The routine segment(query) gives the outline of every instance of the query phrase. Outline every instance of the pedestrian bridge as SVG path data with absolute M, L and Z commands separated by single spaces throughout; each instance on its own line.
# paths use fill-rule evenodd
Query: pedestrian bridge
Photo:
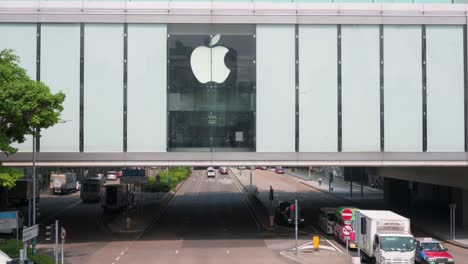
M 298 166 L 321 165 L 356 166 L 467 166 L 467 13 L 466 4 L 453 4 L 277 3 L 270 5 L 255 3 L 194 3 L 185 5 L 175 2 L 77 1 L 0 1 L 0 49 L 14 48 L 29 76 L 48 85 L 53 92 L 63 91 L 66 95 L 61 123 L 42 131 L 36 149 L 38 166 L 255 165 L 283 165 Z M 20 152 L 9 157 L 0 156 L 5 166 L 30 166 L 32 162 L 32 142 L 31 138 L 17 146 Z

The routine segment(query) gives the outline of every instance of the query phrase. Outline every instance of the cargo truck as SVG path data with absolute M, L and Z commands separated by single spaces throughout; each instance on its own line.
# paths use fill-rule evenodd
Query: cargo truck
M 49 187 L 51 191 L 55 194 L 61 194 L 76 191 L 76 173 L 51 173 L 50 176 L 50 183 Z
M 413 264 L 415 256 L 414 238 L 410 230 L 410 220 L 391 211 L 369 210 L 358 210 L 356 213 L 356 242 L 358 247 L 361 251 L 361 261 L 364 263 L 391 264 L 397 263 L 400 264 Z
M 124 184 L 106 184 L 101 187 L 101 207 L 106 211 L 118 211 L 123 209 L 127 207 L 128 203 L 128 185 Z

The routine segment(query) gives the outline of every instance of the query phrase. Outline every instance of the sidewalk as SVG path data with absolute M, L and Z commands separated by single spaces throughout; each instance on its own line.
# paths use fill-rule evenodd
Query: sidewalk
M 410 219 L 413 226 L 424 233 L 455 245 L 468 249 L 468 230 L 463 229 L 458 227 L 456 233 L 456 238 L 454 241 L 450 236 L 450 230 L 448 217 L 449 215 L 449 210 L 443 211 L 430 210 L 414 207 L 410 210 L 402 208 L 396 208 L 386 205 L 383 196 L 383 190 L 376 189 L 366 186 L 363 189 L 363 193 L 362 198 L 360 192 L 361 186 L 353 183 L 353 196 L 350 195 L 350 183 L 335 178 L 331 185 L 333 188 L 333 192 L 330 191 L 328 177 L 315 175 L 309 176 L 304 173 L 286 171 L 287 174 L 303 180 L 303 184 L 323 192 L 346 200 L 351 202 L 357 207 L 362 207 L 371 209 L 390 210 L 394 211 Z M 322 184 L 317 183 L 320 176 L 322 179 Z

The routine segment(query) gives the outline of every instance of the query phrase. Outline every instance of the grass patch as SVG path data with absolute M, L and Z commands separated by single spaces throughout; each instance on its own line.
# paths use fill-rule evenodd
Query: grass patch
M 19 259 L 19 250 L 22 249 L 23 245 L 22 241 L 18 241 L 18 248 L 15 239 L 9 239 L 4 241 L 0 241 L 0 250 L 7 254 L 10 258 L 15 259 Z M 39 253 L 35 256 L 32 255 L 32 250 L 28 248 L 28 259 L 34 261 L 35 263 L 42 264 L 53 264 L 55 263 L 55 259 L 54 259 L 48 255 L 44 254 L 39 254 Z
M 188 178 L 191 173 L 191 169 L 187 167 L 181 167 L 177 168 L 172 168 L 168 170 L 161 171 L 157 176 L 148 176 L 148 182 L 143 186 L 143 190 L 147 192 L 167 192 L 175 188 L 178 183 Z M 161 181 L 157 182 L 158 175 Z

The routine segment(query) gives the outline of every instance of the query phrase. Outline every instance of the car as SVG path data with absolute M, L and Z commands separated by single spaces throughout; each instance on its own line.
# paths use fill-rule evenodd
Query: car
M 336 208 L 332 207 L 322 207 L 321 209 L 320 207 L 319 220 L 319 225 L 320 227 L 325 233 L 333 235 L 334 231 L 333 227 L 335 223 L 334 222 L 334 217 Z
M 257 169 L 263 170 L 267 170 L 267 166 L 256 166 Z
M 219 173 L 223 175 L 227 175 L 228 173 L 228 168 L 226 167 L 220 167 L 219 169 Z
M 249 166 L 250 171 L 251 170 L 255 170 L 257 168 L 254 166 Z
M 216 177 L 216 172 L 214 168 L 212 167 L 208 167 L 207 170 L 207 176 L 208 178 L 212 177 Z
M 116 175 L 118 179 L 119 178 L 122 178 L 123 176 L 123 172 L 122 171 L 118 171 Z
M 420 264 L 426 264 L 447 263 L 454 264 L 455 260 L 453 256 L 447 251 L 447 248 L 444 248 L 440 242 L 434 239 L 429 237 L 423 238 L 415 238 L 415 244 L 416 250 L 415 259 L 415 263 Z
M 238 170 L 244 170 L 247 168 L 244 166 L 238 166 Z
M 294 225 L 295 223 L 295 207 L 294 202 L 290 201 L 280 201 L 277 206 L 275 210 L 275 218 L 278 224 L 289 225 Z M 299 211 L 299 214 L 298 223 L 301 227 L 304 223 L 304 219 L 301 211 Z
M 284 169 L 280 166 L 276 166 L 275 168 L 275 172 L 278 174 L 284 174 Z
M 116 171 L 108 171 L 106 175 L 106 180 L 110 180 L 113 181 L 117 180 L 117 175 Z

